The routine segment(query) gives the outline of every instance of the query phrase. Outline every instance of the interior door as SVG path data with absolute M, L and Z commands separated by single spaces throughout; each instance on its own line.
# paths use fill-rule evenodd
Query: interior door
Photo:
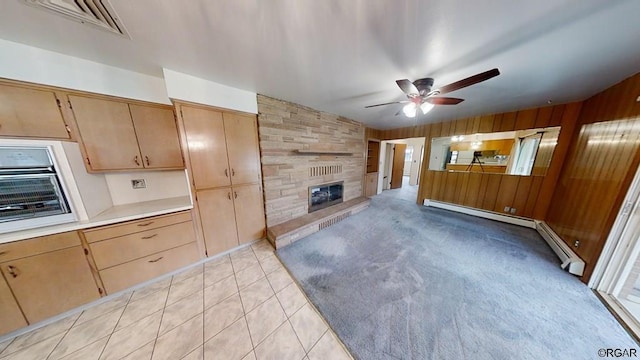
M 203 189 L 224 186 L 229 186 L 231 182 L 230 178 L 231 174 L 228 167 L 227 150 L 222 112 L 186 106 L 182 106 L 181 111 L 184 124 L 191 166 L 194 182 L 196 189 Z
M 400 188 L 402 185 L 402 181 L 404 169 L 405 158 L 406 144 L 394 144 L 393 164 L 391 178 L 391 183 L 390 188 L 393 189 Z

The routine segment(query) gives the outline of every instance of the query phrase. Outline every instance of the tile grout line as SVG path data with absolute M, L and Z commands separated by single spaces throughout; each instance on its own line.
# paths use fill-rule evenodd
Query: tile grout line
M 164 317 L 164 314 L 166 309 L 169 296 L 173 282 L 174 278 L 172 276 L 168 289 L 163 308 L 161 309 L 162 311 L 160 322 L 157 329 L 155 338 L 153 341 L 153 350 L 152 350 L 150 359 L 153 359 L 154 353 L 155 355 L 156 346 L 160 331 L 162 325 L 162 321 Z
M 246 313 L 244 304 L 242 300 L 242 296 L 240 294 L 240 289 L 237 280 L 236 274 L 235 267 L 233 264 L 233 260 L 232 260 L 230 255 L 229 255 L 231 266 L 232 266 L 233 274 L 236 285 L 238 297 L 240 300 L 243 312 L 242 320 L 244 320 L 245 326 L 246 326 L 250 341 L 252 345 L 252 349 L 246 354 L 244 354 L 243 358 L 247 356 L 250 352 L 254 352 L 254 356 L 255 354 L 255 348 L 254 343 L 248 323 L 247 319 L 246 318 L 247 313 Z M 223 331 L 225 330 L 223 328 L 218 334 Z M 212 338 L 216 336 L 217 336 L 217 334 L 213 336 L 212 337 Z
M 104 352 L 107 347 L 112 336 L 116 331 L 118 324 L 119 324 L 126 309 L 131 302 L 132 297 L 134 292 L 131 292 L 123 309 L 122 312 L 119 317 L 118 320 L 114 326 L 114 327 L 108 337 L 107 341 L 102 349 L 98 358 L 99 359 L 101 358 L 104 353 Z
M 88 309 L 86 309 L 79 313 L 77 317 L 71 326 L 65 331 L 63 336 L 62 336 L 58 342 L 47 356 L 46 359 L 49 359 L 53 353 L 68 334 L 78 322 L 81 317 Z
M 306 356 L 308 355 L 307 351 L 302 344 L 301 340 L 300 340 L 299 336 L 290 321 L 290 317 L 288 316 L 286 311 L 283 306 L 281 301 L 277 295 L 278 294 L 273 287 L 273 285 L 269 282 L 267 277 L 267 282 L 271 288 L 274 293 L 274 296 L 278 302 L 286 318 L 285 322 L 288 322 L 291 327 L 293 330 L 297 340 L 302 349 Z M 276 329 L 265 337 L 265 339 L 283 325 L 281 323 Z M 261 269 L 263 265 L 259 262 Z M 283 291 L 286 286 L 284 288 L 279 291 Z M 273 272 L 274 272 L 278 270 L 274 270 Z M 265 279 L 266 277 L 266 272 L 265 274 Z M 297 311 L 293 313 L 297 313 Z M 294 282 L 291 283 L 295 284 Z M 264 273 L 264 268 L 263 271 Z

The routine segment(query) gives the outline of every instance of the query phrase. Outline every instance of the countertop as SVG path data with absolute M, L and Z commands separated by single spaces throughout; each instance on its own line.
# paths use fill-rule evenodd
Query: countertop
M 2 234 L 0 234 L 0 243 L 4 243 L 53 234 L 107 225 L 175 212 L 192 209 L 193 207 L 189 196 L 164 199 L 114 206 L 108 209 L 88 220 L 67 223 L 53 226 L 49 226 L 18 231 Z

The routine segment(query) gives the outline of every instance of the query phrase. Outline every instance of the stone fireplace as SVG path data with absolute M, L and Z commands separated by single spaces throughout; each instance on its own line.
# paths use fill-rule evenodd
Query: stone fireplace
M 329 207 L 343 202 L 343 182 L 338 182 L 318 185 L 309 187 L 309 204 L 308 211 L 309 213 Z
M 258 94 L 258 121 L 265 202 L 265 211 L 268 228 L 309 215 L 311 190 L 322 184 L 342 183 L 342 201 L 346 202 L 363 196 L 363 185 L 365 161 L 365 125 L 359 122 L 292 103 L 264 96 Z M 322 213 L 316 210 L 313 214 Z

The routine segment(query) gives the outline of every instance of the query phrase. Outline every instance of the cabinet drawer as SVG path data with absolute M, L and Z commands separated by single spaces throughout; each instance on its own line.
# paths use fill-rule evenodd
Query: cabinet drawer
M 100 275 L 108 295 L 151 279 L 193 263 L 198 260 L 197 247 L 195 241 L 187 244 L 126 263 L 119 265 L 100 271 Z
M 80 239 L 77 232 L 73 231 L 40 237 L 8 243 L 0 244 L 0 262 L 9 261 L 29 256 L 32 256 L 53 251 L 80 245 Z
M 89 243 L 130 234 L 157 228 L 173 224 L 189 221 L 191 220 L 191 215 L 189 211 L 154 217 L 113 225 L 83 231 L 85 238 Z
M 100 270 L 169 249 L 195 241 L 194 235 L 193 224 L 190 220 L 186 222 L 180 223 L 123 236 L 92 243 L 91 242 L 90 246 L 97 268 Z

